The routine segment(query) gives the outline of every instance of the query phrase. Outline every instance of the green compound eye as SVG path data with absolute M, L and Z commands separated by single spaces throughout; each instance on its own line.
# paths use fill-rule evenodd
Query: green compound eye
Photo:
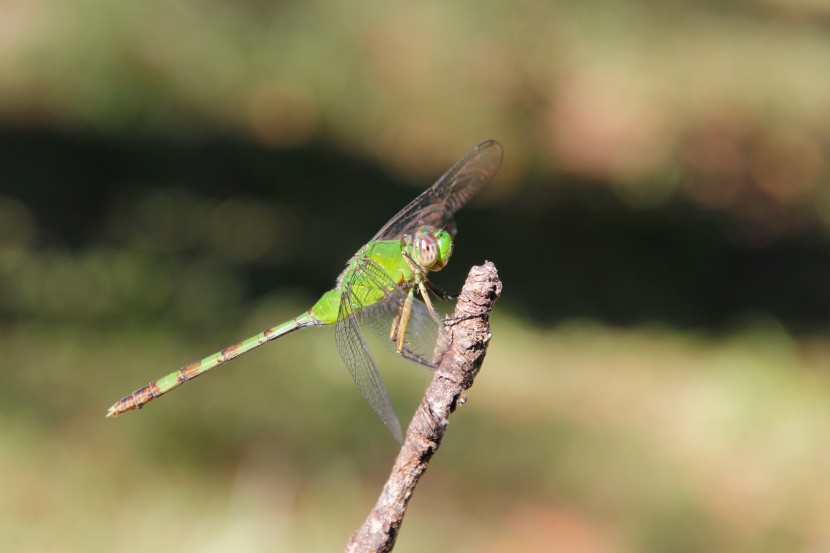
M 438 241 L 432 232 L 421 232 L 418 242 L 419 256 L 420 263 L 426 268 L 432 267 L 438 261 L 439 255 Z

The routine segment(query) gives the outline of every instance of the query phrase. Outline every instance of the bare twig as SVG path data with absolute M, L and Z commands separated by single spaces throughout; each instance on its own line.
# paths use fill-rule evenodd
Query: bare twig
M 472 268 L 460 295 L 449 328 L 452 354 L 445 354 L 409 426 L 404 443 L 378 501 L 361 528 L 352 535 L 345 549 L 347 553 L 387 552 L 392 550 L 410 498 L 417 484 L 442 440 L 450 413 L 467 400 L 463 392 L 470 387 L 482 364 L 490 337 L 489 313 L 502 288 L 495 266 L 489 261 L 482 266 Z

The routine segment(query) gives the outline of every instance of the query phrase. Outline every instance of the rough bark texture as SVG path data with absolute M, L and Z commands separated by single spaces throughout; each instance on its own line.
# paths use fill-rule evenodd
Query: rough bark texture
M 452 346 L 444 356 L 409 426 L 404 443 L 378 501 L 361 528 L 352 535 L 345 549 L 347 553 L 387 552 L 392 550 L 410 498 L 417 484 L 442 440 L 450 413 L 467 400 L 464 393 L 472 384 L 481 367 L 491 335 L 489 327 L 489 313 L 502 288 L 495 266 L 489 261 L 482 266 L 472 267 L 458 300 L 452 322 L 448 323 Z

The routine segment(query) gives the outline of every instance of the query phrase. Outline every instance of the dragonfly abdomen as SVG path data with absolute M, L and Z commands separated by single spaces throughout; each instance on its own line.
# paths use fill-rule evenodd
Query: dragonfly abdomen
M 108 409 L 107 417 L 114 417 L 131 410 L 140 409 L 143 405 L 204 373 L 268 342 L 300 328 L 323 324 L 309 311 L 278 326 L 266 330 L 244 341 L 224 349 L 199 361 L 191 363 L 180 368 L 176 371 L 143 387 L 124 397 Z

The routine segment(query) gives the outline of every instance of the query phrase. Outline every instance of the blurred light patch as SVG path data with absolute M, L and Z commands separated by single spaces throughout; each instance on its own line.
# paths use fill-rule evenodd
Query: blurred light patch
M 308 92 L 289 84 L 271 83 L 260 87 L 254 90 L 249 109 L 250 125 L 253 134 L 262 142 L 275 147 L 295 147 L 307 143 L 317 130 L 320 118 L 320 110 L 314 99 Z
M 238 197 L 223 201 L 201 198 L 187 191 L 173 188 L 153 191 L 145 195 L 120 198 L 114 205 L 110 224 L 111 232 L 122 240 L 147 250 L 168 254 L 195 253 L 214 255 L 234 264 L 275 265 L 290 263 L 299 247 L 291 238 L 300 223 L 300 217 L 287 206 L 260 199 L 255 200 Z
M 397 172 L 429 178 L 437 177 L 449 168 L 451 164 L 475 145 L 475 143 L 459 147 L 455 156 L 449 153 L 453 150 L 440 133 L 440 125 L 437 120 L 426 117 L 410 119 L 401 123 L 400 127 L 389 133 L 382 142 L 382 158 Z
M 610 71 L 594 74 L 583 71 L 566 77 L 554 89 L 544 121 L 547 137 L 558 167 L 563 171 L 607 179 L 613 182 L 638 182 L 653 174 L 666 162 L 668 134 L 665 121 L 655 101 L 649 98 L 649 92 L 628 73 Z
M 110 286 L 105 276 L 96 271 L 91 271 L 84 261 L 65 252 L 57 251 L 32 259 L 15 280 L 16 287 L 15 294 L 22 310 L 33 312 L 45 317 L 89 317 L 106 309 L 110 298 Z
M 747 167 L 740 143 L 746 131 L 741 123 L 730 119 L 716 119 L 689 136 L 679 151 L 681 163 L 685 168 L 683 183 L 683 192 L 693 201 L 702 206 L 712 209 L 722 209 L 730 207 L 737 199 L 746 183 Z
M 157 259 L 138 252 L 120 251 L 112 252 L 101 251 L 92 253 L 92 263 L 107 271 L 111 278 L 113 294 L 118 306 L 129 317 L 129 311 L 134 309 L 141 314 L 158 313 L 167 307 L 174 292 L 173 275 L 177 267 L 162 263 Z
M 504 515 L 505 519 L 494 535 L 489 535 L 472 550 L 484 553 L 513 553 L 519 551 L 543 552 L 548 551 L 566 551 L 570 553 L 629 553 L 623 537 L 615 532 L 611 524 L 594 518 L 588 513 L 582 513 L 562 506 L 548 505 L 529 501 L 513 505 L 509 512 Z
M 201 226 L 200 221 L 209 220 L 209 212 L 205 205 L 188 193 L 178 189 L 159 189 L 144 195 L 137 194 L 120 198 L 114 203 L 110 224 L 113 234 L 124 240 L 130 245 L 136 245 L 148 250 L 166 253 L 177 253 L 193 247 L 200 242 L 199 230 Z
M 705 208 L 725 211 L 733 215 L 727 229 L 734 240 L 749 247 L 763 247 L 786 235 L 799 231 L 824 217 L 821 198 L 828 196 L 823 185 L 828 176 L 825 154 L 817 137 L 812 130 L 780 124 L 761 125 L 744 118 L 723 114 L 700 124 L 696 131 L 688 135 L 681 146 L 679 158 L 682 172 L 682 191 L 685 196 Z
M 193 323 L 200 322 L 223 316 L 227 312 L 234 312 L 242 302 L 242 286 L 235 274 L 228 270 L 226 266 L 205 258 L 200 258 L 189 264 L 185 269 L 174 295 L 175 308 L 179 315 L 184 321 Z
M 780 203 L 788 203 L 801 201 L 813 193 L 825 173 L 825 162 L 823 154 L 815 138 L 804 129 L 790 126 L 776 126 L 768 129 L 756 139 L 749 153 L 750 174 L 758 187 Z
M 58 250 L 30 254 L 3 275 L 5 292 L 0 298 L 0 304 L 9 315 L 27 318 L 62 318 L 75 320 L 116 319 L 130 318 L 162 311 L 168 304 L 173 291 L 171 283 L 175 281 L 175 270 L 159 265 L 158 261 L 141 254 L 101 249 L 92 249 L 78 255 Z
M 297 236 L 297 229 L 301 224 L 299 218 L 293 215 L 288 208 L 259 200 L 249 200 L 237 198 L 218 204 L 212 211 L 211 219 L 212 224 L 206 228 L 207 237 L 218 253 L 228 260 L 240 263 L 285 263 L 292 258 L 295 250 L 299 246 L 291 238 Z

